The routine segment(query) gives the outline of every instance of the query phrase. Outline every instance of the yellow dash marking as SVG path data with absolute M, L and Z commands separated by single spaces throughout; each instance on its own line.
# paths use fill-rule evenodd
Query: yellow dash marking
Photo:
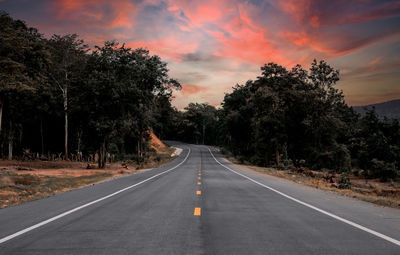
M 200 216 L 201 214 L 201 208 L 197 207 L 194 209 L 194 216 Z
M 201 185 L 201 182 L 196 183 L 199 185 Z
M 201 195 L 201 191 L 199 190 L 197 191 L 196 192 L 197 195 Z

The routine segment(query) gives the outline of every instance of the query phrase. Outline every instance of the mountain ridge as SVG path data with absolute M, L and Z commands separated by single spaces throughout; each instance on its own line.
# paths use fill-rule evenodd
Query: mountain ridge
M 372 104 L 361 106 L 352 106 L 355 112 L 359 113 L 362 117 L 363 116 L 365 115 L 367 111 L 371 110 L 374 106 L 377 114 L 380 118 L 382 118 L 386 117 L 390 119 L 400 119 L 400 99 L 395 99 L 397 100 L 392 100 L 380 103 Z

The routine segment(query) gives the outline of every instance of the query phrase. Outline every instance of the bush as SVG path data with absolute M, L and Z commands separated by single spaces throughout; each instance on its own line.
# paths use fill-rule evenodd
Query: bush
M 351 158 L 350 153 L 347 147 L 343 144 L 338 144 L 340 145 L 336 145 L 334 151 L 334 169 L 338 171 L 339 172 L 349 172 L 351 169 Z
M 351 168 L 351 158 L 350 153 L 345 144 L 335 144 L 329 148 L 329 150 L 322 152 L 313 151 L 310 158 L 313 159 L 314 157 L 314 163 L 312 166 L 313 169 L 317 169 L 326 168 L 335 170 L 337 172 L 349 172 Z
M 351 184 L 350 180 L 348 176 L 343 175 L 343 177 L 342 175 L 338 181 L 338 188 L 341 189 L 349 189 L 351 188 Z
M 393 179 L 399 176 L 399 170 L 395 168 L 395 163 L 388 163 L 384 161 L 379 160 L 375 158 L 371 160 L 370 165 L 371 175 L 374 177 L 379 177 L 381 181 L 385 182 L 389 179 Z

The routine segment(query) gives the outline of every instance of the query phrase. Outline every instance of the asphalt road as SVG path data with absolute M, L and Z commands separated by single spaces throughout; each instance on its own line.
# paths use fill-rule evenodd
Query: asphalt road
M 381 207 L 349 198 L 241 169 L 224 160 L 216 150 L 202 146 L 179 144 L 183 151 L 175 161 L 158 168 L 47 198 L 0 210 L 0 254 L 209 254 L 400 254 L 400 210 Z

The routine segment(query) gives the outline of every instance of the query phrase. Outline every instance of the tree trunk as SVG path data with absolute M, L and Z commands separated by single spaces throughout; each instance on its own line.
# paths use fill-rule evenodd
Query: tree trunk
M 82 130 L 79 130 L 77 136 L 78 138 L 77 147 L 78 161 L 81 161 L 81 150 L 82 134 Z
M 63 89 L 64 108 L 65 126 L 65 137 L 64 141 L 65 151 L 65 160 L 67 160 L 69 159 L 68 154 L 68 87 L 66 84 Z
M 4 99 L 2 95 L 0 95 L 0 135 L 1 137 L 2 123 L 2 115 L 3 109 Z
M 140 156 L 140 150 L 139 139 L 137 142 L 137 162 L 139 160 Z
M 103 143 L 103 167 L 101 168 L 105 168 L 107 161 L 107 148 L 105 140 Z
M 205 120 L 203 120 L 203 127 L 202 132 L 203 130 L 202 135 L 202 143 L 204 146 L 205 142 Z
M 8 160 L 12 160 L 13 156 L 13 128 L 11 120 L 10 122 L 10 128 L 8 138 Z
M 279 166 L 280 164 L 280 160 L 279 145 L 278 140 L 279 139 L 275 138 L 275 149 L 276 161 L 276 165 Z
M 43 127 L 43 119 L 41 118 L 40 126 L 41 140 L 41 153 L 43 157 L 44 155 L 44 142 Z
M 98 168 L 101 169 L 102 167 L 102 147 L 101 145 L 99 149 L 98 164 Z
M 138 155 L 138 161 L 142 156 L 142 136 L 140 133 L 137 145 Z
M 104 140 L 101 146 L 100 145 L 98 164 L 99 169 L 101 169 L 105 168 L 106 151 L 106 143 L 105 138 Z
M 13 156 L 13 143 L 12 139 L 9 139 L 8 146 L 8 160 L 12 160 Z

